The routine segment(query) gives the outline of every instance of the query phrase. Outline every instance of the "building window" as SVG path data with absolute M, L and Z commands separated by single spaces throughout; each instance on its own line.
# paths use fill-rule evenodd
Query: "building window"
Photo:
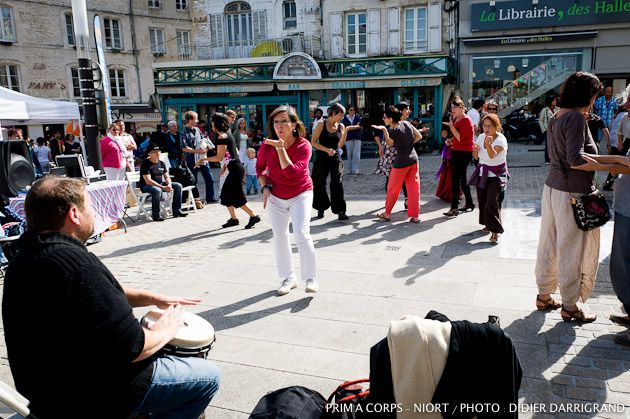
M 228 46 L 232 47 L 241 46 L 248 46 L 253 45 L 252 15 L 251 8 L 247 2 L 234 2 L 228 4 L 225 9 L 228 33 Z
M 17 70 L 17 66 L 11 65 L 0 65 L 0 86 L 16 91 L 20 92 L 19 80 Z
M 126 96 L 125 84 L 124 75 L 124 71 L 120 69 L 110 69 L 109 72 L 111 91 L 111 97 L 117 97 L 121 98 Z
M 149 8 L 160 8 L 160 4 L 161 4 L 160 0 L 148 0 L 148 4 Z
M 176 31 L 177 45 L 177 49 L 178 55 L 182 56 L 182 58 L 190 58 L 192 54 L 191 48 L 190 37 L 190 31 Z
M 155 28 L 149 28 L 150 41 L 151 51 L 154 54 L 164 54 L 165 52 L 164 33 L 163 29 Z
M 427 51 L 427 7 L 422 7 L 420 8 L 411 8 L 405 10 L 405 52 L 410 52 Z
M 367 50 L 367 13 L 351 13 L 346 16 L 347 49 L 348 55 L 359 55 L 366 54 Z
M 122 41 L 121 36 L 120 25 L 119 21 L 115 19 L 105 18 L 104 21 L 105 43 L 106 48 L 122 50 Z
M 14 28 L 12 8 L 5 6 L 0 6 L 0 41 L 9 42 L 14 42 L 16 41 Z
M 67 44 L 69 46 L 76 46 L 75 41 L 73 23 L 72 15 L 70 14 L 66 14 L 64 15 L 65 21 Z
M 71 82 L 72 87 L 73 97 L 77 98 L 81 98 L 80 85 L 77 67 L 71 67 Z
M 183 11 L 187 9 L 187 0 L 176 0 L 176 10 Z
M 285 1 L 283 4 L 283 13 L 284 29 L 292 29 L 297 27 L 297 16 L 296 5 L 295 1 Z

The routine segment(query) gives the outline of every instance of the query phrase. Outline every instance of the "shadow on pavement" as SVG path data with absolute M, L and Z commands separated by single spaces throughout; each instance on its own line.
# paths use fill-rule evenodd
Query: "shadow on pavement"
M 278 313 L 288 309 L 292 313 L 297 313 L 307 308 L 314 297 L 307 297 L 297 300 L 289 301 L 271 308 L 239 314 L 231 314 L 237 311 L 269 298 L 277 296 L 276 290 L 263 293 L 234 303 L 229 305 L 212 309 L 197 314 L 210 322 L 216 331 L 227 330 L 235 328 Z

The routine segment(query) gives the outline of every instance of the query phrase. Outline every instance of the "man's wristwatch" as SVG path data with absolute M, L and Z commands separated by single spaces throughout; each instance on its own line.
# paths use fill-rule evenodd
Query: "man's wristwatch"
M 261 191 L 264 191 L 266 189 L 270 191 L 270 193 L 273 188 L 273 185 L 269 184 L 265 184 L 267 185 L 262 186 Z

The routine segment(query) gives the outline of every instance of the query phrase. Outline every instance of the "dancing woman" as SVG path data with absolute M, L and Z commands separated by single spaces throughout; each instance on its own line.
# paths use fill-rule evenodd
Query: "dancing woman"
M 346 205 L 342 183 L 343 173 L 343 164 L 338 150 L 344 146 L 347 132 L 340 122 L 343 118 L 346 111 L 342 105 L 335 103 L 328 108 L 328 117 L 324 122 L 317 125 L 313 134 L 311 142 L 316 151 L 316 158 L 313 169 L 314 197 L 313 206 L 318 212 L 317 218 L 323 218 L 326 209 L 331 208 L 332 212 L 338 215 L 338 220 L 348 220 L 349 218 L 346 214 Z M 326 181 L 329 174 L 331 178 L 330 183 L 330 199 L 326 190 Z
M 268 121 L 268 129 L 271 139 L 266 139 L 259 151 L 256 169 L 263 192 L 263 207 L 269 207 L 269 215 L 274 239 L 275 255 L 281 282 L 277 295 L 285 295 L 298 285 L 293 268 L 289 229 L 289 223 L 293 224 L 293 229 L 300 256 L 300 271 L 306 292 L 317 292 L 315 251 L 310 232 L 310 216 L 313 199 L 313 184 L 309 174 L 309 163 L 312 153 L 311 144 L 304 138 L 307 131 L 292 107 L 283 106 L 274 110 L 270 115 Z
M 250 218 L 248 224 L 244 227 L 248 229 L 252 228 L 256 223 L 260 222 L 260 217 L 253 212 L 247 205 L 247 202 L 243 188 L 242 181 L 245 173 L 245 169 L 239 157 L 233 137 L 228 135 L 229 125 L 228 117 L 222 113 L 215 113 L 211 119 L 212 130 L 214 131 L 217 137 L 217 155 L 201 159 L 196 162 L 196 168 L 204 162 L 221 162 L 228 152 L 230 161 L 227 164 L 228 173 L 221 191 L 221 205 L 226 206 L 230 215 L 230 219 L 221 227 L 226 228 L 238 225 L 239 221 L 236 214 L 236 208 L 240 208 L 248 214 Z

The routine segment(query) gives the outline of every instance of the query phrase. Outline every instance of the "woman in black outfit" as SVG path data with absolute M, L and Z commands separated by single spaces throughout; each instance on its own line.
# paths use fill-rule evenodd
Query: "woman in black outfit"
M 245 172 L 245 168 L 240 160 L 234 139 L 229 132 L 229 121 L 227 115 L 220 113 L 215 113 L 211 119 L 212 130 L 215 132 L 217 140 L 216 148 L 218 153 L 214 156 L 205 158 L 196 162 L 195 169 L 204 162 L 222 162 L 227 153 L 229 153 L 229 161 L 227 165 L 228 174 L 225 180 L 221 193 L 221 205 L 226 206 L 230 215 L 230 219 L 221 227 L 225 228 L 238 225 L 239 221 L 236 215 L 236 208 L 240 208 L 250 216 L 249 223 L 244 227 L 248 229 L 252 228 L 256 223 L 260 222 L 260 217 L 253 212 L 247 205 L 242 183 Z
M 313 168 L 314 199 L 313 206 L 318 212 L 318 218 L 323 218 L 325 210 L 330 207 L 333 213 L 338 215 L 338 220 L 348 220 L 349 218 L 346 214 L 346 205 L 342 182 L 343 164 L 338 151 L 344 146 L 346 138 L 346 131 L 344 125 L 340 123 L 347 111 L 342 105 L 335 103 L 328 108 L 328 118 L 323 122 L 317 125 L 313 134 L 311 142 L 316 151 L 316 158 Z M 330 186 L 330 199 L 326 190 L 326 180 L 329 173 L 331 177 Z

